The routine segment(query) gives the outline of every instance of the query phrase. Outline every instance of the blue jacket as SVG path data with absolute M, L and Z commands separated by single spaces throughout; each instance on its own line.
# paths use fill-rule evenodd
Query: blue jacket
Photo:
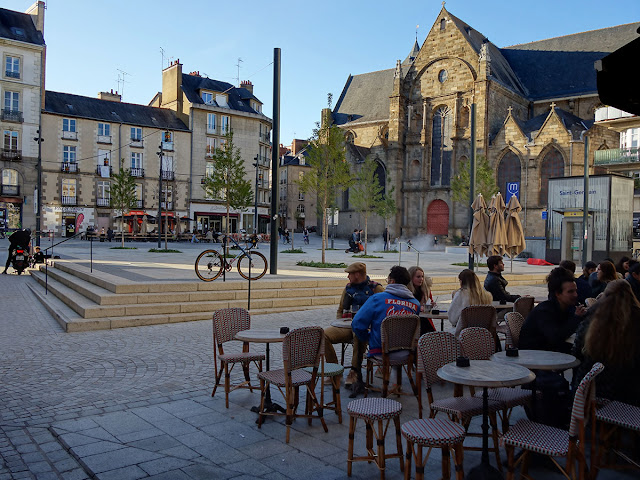
M 369 355 L 381 354 L 381 333 L 380 329 L 382 321 L 389 315 L 405 315 L 417 314 L 420 309 L 420 305 L 413 295 L 405 285 L 397 284 L 389 284 L 386 288 L 384 292 L 378 293 L 369 298 L 366 302 L 358 311 L 352 321 L 352 329 L 356 336 L 361 340 L 369 343 Z

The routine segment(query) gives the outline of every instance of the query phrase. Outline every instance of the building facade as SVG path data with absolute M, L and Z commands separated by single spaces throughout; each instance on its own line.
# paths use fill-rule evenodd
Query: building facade
M 306 227 L 316 227 L 318 222 L 316 193 L 305 193 L 301 191 L 297 183 L 310 168 L 306 161 L 306 152 L 305 148 L 308 142 L 294 139 L 290 150 L 280 157 L 278 177 L 279 181 L 278 189 L 279 197 L 279 220 L 278 225 L 283 228 L 287 228 L 291 231 L 301 232 Z
M 191 179 L 189 187 L 190 208 L 189 215 L 194 229 L 203 230 L 226 231 L 226 206 L 216 199 L 208 198 L 203 187 L 203 179 L 214 166 L 210 159 L 214 151 L 222 145 L 226 133 L 231 130 L 235 146 L 239 148 L 245 165 L 246 179 L 250 181 L 257 196 L 258 214 L 258 233 L 267 233 L 269 227 L 271 146 L 270 137 L 272 121 L 262 113 L 262 102 L 254 96 L 252 82 L 242 82 L 240 87 L 235 87 L 231 84 L 203 77 L 197 72 L 183 74 L 181 65 L 178 59 L 163 71 L 162 91 L 150 103 L 174 111 L 192 131 L 192 150 Z M 243 211 L 232 211 L 230 217 L 230 232 L 237 232 L 242 229 L 252 233 L 254 229 L 254 205 Z
M 120 230 L 120 217 L 123 213 L 112 209 L 110 191 L 114 173 L 126 168 L 136 181 L 137 209 L 125 213 L 123 227 L 125 232 L 140 231 L 140 226 L 132 224 L 134 215 L 140 223 L 147 217 L 147 231 L 157 228 L 157 218 L 160 203 L 162 208 L 161 218 L 168 217 L 168 221 L 159 222 L 162 232 L 166 222 L 172 231 L 178 222 L 183 222 L 178 228 L 184 230 L 188 227 L 191 138 L 189 129 L 171 110 L 121 102 L 120 94 L 102 91 L 97 98 L 47 91 L 42 118 L 42 132 L 45 140 L 42 144 L 43 186 L 43 229 L 64 236 L 70 236 L 90 225 L 99 228 Z M 160 177 L 162 177 L 162 188 L 160 192 Z
M 589 137 L 587 157 L 592 171 L 595 151 L 618 143 L 618 133 L 594 123 L 594 112 L 601 104 L 597 95 L 595 61 L 636 37 L 637 23 L 502 48 L 498 48 L 482 34 L 443 8 L 422 45 L 415 44 L 405 61 L 397 60 L 395 68 L 349 77 L 333 111 L 333 119 L 345 132 L 349 161 L 356 163 L 369 156 L 377 160 L 384 169 L 388 186 L 393 184 L 398 213 L 389 226 L 393 236 L 414 236 L 422 234 L 449 236 L 467 234 L 469 227 L 469 205 L 452 201 L 451 181 L 468 163 L 471 151 L 472 105 L 475 112 L 475 158 L 486 158 L 494 172 L 498 188 L 506 198 L 512 193 L 517 194 L 523 207 L 523 227 L 527 236 L 544 236 L 548 181 L 551 177 L 583 174 L 585 137 Z M 348 191 L 342 200 L 340 230 L 342 236 L 360 225 L 358 216 L 348 207 Z M 383 229 L 382 219 L 374 219 L 372 229 Z
M 2 135 L 2 148 L 0 156 L 0 168 L 2 181 L 0 193 L 0 228 L 11 230 L 22 228 L 36 228 L 36 195 L 38 154 L 38 133 L 44 88 L 44 69 L 46 50 L 43 34 L 44 26 L 44 2 L 37 2 L 25 14 L 0 8 L 0 58 L 2 62 L 0 77 L 0 97 L 2 101 L 2 108 L 0 118 L 0 131 Z

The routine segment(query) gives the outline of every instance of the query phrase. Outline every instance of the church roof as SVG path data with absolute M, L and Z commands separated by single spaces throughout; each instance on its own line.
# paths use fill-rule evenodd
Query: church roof
M 353 157 L 357 159 L 356 162 L 364 162 L 371 151 L 371 149 L 366 147 L 355 145 L 356 144 L 347 143 L 346 145 L 349 152 Z
M 336 124 L 341 125 L 351 122 L 360 122 L 388 120 L 390 103 L 389 96 L 392 92 L 395 69 L 388 69 L 354 76 L 350 75 L 340 96 L 333 110 L 333 119 Z
M 589 129 L 593 125 L 593 121 L 584 120 L 571 113 L 554 106 L 554 111 L 567 130 L 570 131 L 573 140 L 578 140 L 582 132 Z M 520 127 L 523 133 L 532 141 L 536 133 L 541 129 L 549 115 L 549 111 L 532 118 L 525 122 L 520 122 L 514 117 L 512 117 Z
M 529 99 L 533 100 L 591 93 L 597 93 L 596 74 L 594 63 L 606 55 L 638 37 L 636 31 L 640 26 L 640 22 L 628 24 L 552 38 L 508 47 L 500 50 L 526 88 Z
M 402 65 L 409 65 L 414 61 L 418 54 L 420 50 L 420 47 L 416 39 L 411 51 L 402 63 Z
M 0 8 L 0 38 L 5 38 L 18 41 L 41 45 L 46 45 L 42 33 L 36 29 L 30 14 L 23 13 L 2 8 Z

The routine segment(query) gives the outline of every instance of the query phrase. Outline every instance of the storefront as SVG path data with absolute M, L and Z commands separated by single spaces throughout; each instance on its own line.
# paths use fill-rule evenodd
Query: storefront
M 634 183 L 632 178 L 615 175 L 595 175 L 589 177 L 587 241 L 587 259 L 598 262 L 606 258 L 618 259 L 625 255 L 629 255 L 632 249 L 633 203 Z M 585 229 L 583 223 L 584 195 L 584 177 L 553 178 L 549 180 L 547 221 L 546 226 L 546 260 L 556 264 L 566 259 L 580 264 L 582 259 L 583 240 Z
M 71 237 L 77 233 L 85 230 L 90 225 L 96 226 L 95 219 L 95 209 L 91 208 L 68 206 L 48 206 L 44 208 L 43 231 L 54 232 L 55 235 L 66 237 Z
M 11 201 L 11 199 L 3 199 L 0 203 L 0 225 L 4 231 L 13 231 L 22 228 L 22 202 L 18 201 Z
M 191 208 L 191 214 L 190 218 L 192 222 L 189 228 L 193 231 L 194 228 L 202 232 L 207 231 L 222 232 L 226 232 L 227 218 L 226 209 L 223 205 L 201 204 L 193 204 Z M 253 208 L 250 207 L 241 214 L 234 212 L 230 212 L 229 216 L 230 228 L 230 233 L 239 233 L 242 228 L 249 232 L 253 232 L 254 216 Z M 258 207 L 258 225 L 259 233 L 268 233 L 270 223 L 269 210 L 265 207 Z

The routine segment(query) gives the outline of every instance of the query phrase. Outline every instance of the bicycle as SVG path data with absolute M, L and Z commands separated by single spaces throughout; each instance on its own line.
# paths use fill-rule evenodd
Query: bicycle
M 226 243 L 230 240 L 242 252 L 239 256 L 232 258 L 228 261 L 221 253 L 216 250 L 204 250 L 197 258 L 195 264 L 195 271 L 197 276 L 204 281 L 212 281 L 218 278 L 222 273 L 224 268 L 229 273 L 237 259 L 237 268 L 238 272 L 244 279 L 257 280 L 263 277 L 267 270 L 268 265 L 266 257 L 258 252 L 252 251 L 250 247 L 245 250 L 240 244 L 231 237 L 222 236 L 223 253 L 226 249 Z M 249 267 L 251 270 L 251 276 L 249 276 Z

